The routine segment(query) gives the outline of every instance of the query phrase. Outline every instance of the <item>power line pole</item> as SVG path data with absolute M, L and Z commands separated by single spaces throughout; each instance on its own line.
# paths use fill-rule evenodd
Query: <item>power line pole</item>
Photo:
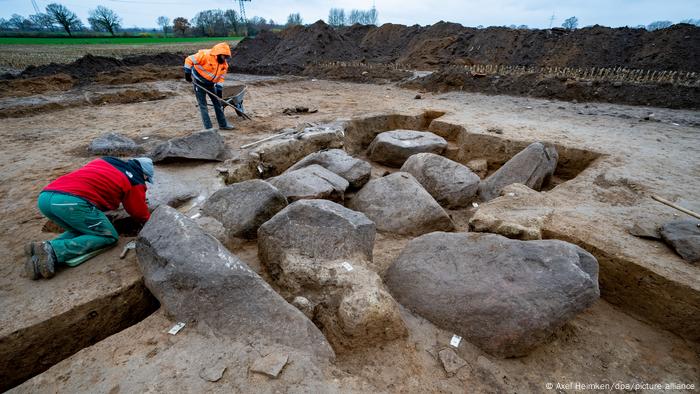
M 550 22 L 549 27 L 551 29 L 553 24 L 554 18 L 555 20 L 555 16 L 554 11 L 550 18 Z

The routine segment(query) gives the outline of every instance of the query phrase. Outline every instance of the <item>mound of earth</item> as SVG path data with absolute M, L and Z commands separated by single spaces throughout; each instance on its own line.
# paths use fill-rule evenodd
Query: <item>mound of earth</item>
M 335 61 L 361 61 L 371 63 L 398 63 L 412 68 L 433 69 L 449 65 L 492 64 L 560 67 L 626 67 L 639 69 L 692 71 L 700 69 L 700 58 L 693 55 L 700 40 L 700 27 L 687 24 L 678 24 L 666 29 L 651 31 L 629 28 L 588 27 L 571 31 L 559 28 L 551 29 L 512 29 L 498 26 L 481 29 L 464 27 L 458 24 L 441 22 L 431 26 L 408 26 L 388 24 L 379 27 L 355 26 L 333 29 L 321 20 L 309 26 L 296 26 L 277 33 L 265 32 L 254 38 L 245 38 L 233 51 L 232 71 L 254 73 L 299 73 L 312 64 Z
M 142 66 L 149 64 L 162 67 L 165 66 L 171 66 L 182 65 L 186 55 L 181 53 L 173 53 L 163 52 L 151 55 L 139 55 L 129 56 L 119 59 L 111 57 L 95 56 L 88 54 L 71 63 L 65 64 L 61 64 L 51 63 L 47 65 L 37 66 L 29 66 L 16 77 L 22 79 L 26 78 L 52 76 L 56 74 L 66 74 L 82 82 L 88 82 L 95 78 L 99 73 L 120 70 L 125 67 Z M 7 73 L 4 78 L 10 77 Z

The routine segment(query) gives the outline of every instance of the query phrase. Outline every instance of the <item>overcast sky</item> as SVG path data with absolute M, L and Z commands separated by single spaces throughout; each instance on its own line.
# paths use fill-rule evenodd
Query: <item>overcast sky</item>
M 563 20 L 571 16 L 578 16 L 580 27 L 596 24 L 611 26 L 636 26 L 658 20 L 669 20 L 675 22 L 689 18 L 700 18 L 700 0 L 526 0 L 522 1 L 500 0 L 446 1 L 442 2 L 406 0 L 375 0 L 380 23 L 420 24 L 425 25 L 442 20 L 460 23 L 467 26 L 525 24 L 531 27 L 545 28 L 550 26 L 550 18 L 554 14 L 553 26 L 560 26 Z M 190 19 L 199 11 L 205 9 L 238 9 L 238 1 L 210 0 L 187 1 L 183 0 L 102 0 L 98 1 L 76 0 L 35 0 L 41 10 L 51 2 L 59 2 L 69 7 L 85 21 L 89 10 L 101 5 L 114 9 L 123 19 L 123 27 L 156 27 L 155 19 L 163 14 L 171 19 L 181 16 Z M 327 18 L 328 10 L 333 7 L 349 9 L 356 8 L 371 8 L 372 0 L 351 1 L 347 0 L 324 1 L 316 0 L 298 1 L 266 0 L 253 0 L 245 4 L 248 18 L 255 15 L 283 23 L 289 13 L 300 12 L 305 24 Z M 31 0 L 0 0 L 0 17 L 7 18 L 15 12 L 24 16 L 34 13 Z

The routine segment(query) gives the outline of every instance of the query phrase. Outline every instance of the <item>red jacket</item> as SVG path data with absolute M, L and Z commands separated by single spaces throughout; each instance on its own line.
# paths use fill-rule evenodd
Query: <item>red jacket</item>
M 147 188 L 141 172 L 140 167 L 131 167 L 132 163 L 109 157 L 93 160 L 80 169 L 59 177 L 42 190 L 68 194 L 85 199 L 103 211 L 113 210 L 118 208 L 121 203 L 129 214 L 137 220 L 147 221 L 150 217 L 145 195 Z

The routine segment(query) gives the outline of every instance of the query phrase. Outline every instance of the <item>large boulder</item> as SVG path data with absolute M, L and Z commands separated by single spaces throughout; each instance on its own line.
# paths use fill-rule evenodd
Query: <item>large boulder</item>
M 171 139 L 155 147 L 150 155 L 154 162 L 185 160 L 197 160 L 222 161 L 225 149 L 224 141 L 221 135 L 214 129 L 207 129 L 190 135 Z
M 311 153 L 326 149 L 343 148 L 345 123 L 341 121 L 329 123 L 307 126 L 296 129 L 285 129 L 286 135 L 259 144 L 253 147 L 247 152 L 246 160 L 252 162 L 254 167 L 259 171 L 260 175 L 264 178 L 281 174 L 295 163 Z
M 344 201 L 344 194 L 349 185 L 348 181 L 332 172 L 319 165 L 314 164 L 294 171 L 286 172 L 283 174 L 266 180 L 281 192 L 291 202 L 303 199 L 328 199 L 340 202 Z
M 419 237 L 411 241 L 387 271 L 385 278 L 390 291 L 399 302 L 440 327 L 461 336 L 490 354 L 501 357 L 523 356 L 547 340 L 554 331 L 576 315 L 591 305 L 599 298 L 598 277 L 598 263 L 594 257 L 578 246 L 557 240 L 519 241 L 492 234 L 458 233 L 436 232 Z
M 298 300 L 303 299 L 304 310 L 321 326 L 328 339 L 338 349 L 367 346 L 406 335 L 406 329 L 399 312 L 398 306 L 384 287 L 378 275 L 367 267 L 371 261 L 375 234 L 375 224 L 364 215 L 327 200 L 303 200 L 291 204 L 260 227 L 258 234 L 259 256 L 276 282 Z
M 321 333 L 302 313 L 284 300 L 261 278 L 236 256 L 232 254 L 214 238 L 201 230 L 192 220 L 166 205 L 157 209 L 139 234 L 136 250 L 140 268 L 143 273 L 145 284 L 160 302 L 162 308 L 179 322 L 203 322 L 220 335 L 252 342 L 278 343 L 315 354 L 321 357 L 333 357 L 333 351 Z
M 376 225 L 378 230 L 408 235 L 419 235 L 434 231 L 451 231 L 454 227 L 454 223 L 443 209 L 435 200 L 416 180 L 411 174 L 403 172 L 397 172 L 369 182 L 352 198 L 349 204 L 349 208 L 365 213 Z
M 349 155 L 342 149 L 331 149 L 329 150 L 313 153 L 305 157 L 287 170 L 289 172 L 315 164 L 319 165 L 340 176 L 347 180 L 353 189 L 359 189 L 370 179 L 371 173 L 371 165 L 365 161 L 353 157 Z
M 451 209 L 460 209 L 468 206 L 476 196 L 480 178 L 464 165 L 432 153 L 420 153 L 410 157 L 401 167 L 401 171 L 407 172 L 413 175 L 418 182 L 444 207 Z
M 203 213 L 221 222 L 230 238 L 237 238 L 252 239 L 256 238 L 258 227 L 288 205 L 285 196 L 276 188 L 263 180 L 248 180 L 223 188 L 215 192 L 202 206 Z
M 132 139 L 117 133 L 106 133 L 92 140 L 88 148 L 88 152 L 93 155 L 131 156 L 132 155 L 143 153 L 144 149 L 136 144 Z
M 443 138 L 430 132 L 424 132 L 412 130 L 394 130 L 381 133 L 377 135 L 368 148 L 369 158 L 374 161 L 390 166 L 399 167 L 412 155 L 425 152 L 438 154 L 442 154 L 447 147 L 447 141 Z
M 479 188 L 479 196 L 485 201 L 498 197 L 503 187 L 516 183 L 524 184 L 532 189 L 539 191 L 543 184 L 554 174 L 558 159 L 558 154 L 555 147 L 546 145 L 540 142 L 537 142 L 530 145 L 512 158 L 494 173 L 480 183 Z
M 700 263 L 700 220 L 694 219 L 682 219 L 668 222 L 662 226 L 660 231 L 662 239 L 670 246 L 685 260 L 694 264 Z

